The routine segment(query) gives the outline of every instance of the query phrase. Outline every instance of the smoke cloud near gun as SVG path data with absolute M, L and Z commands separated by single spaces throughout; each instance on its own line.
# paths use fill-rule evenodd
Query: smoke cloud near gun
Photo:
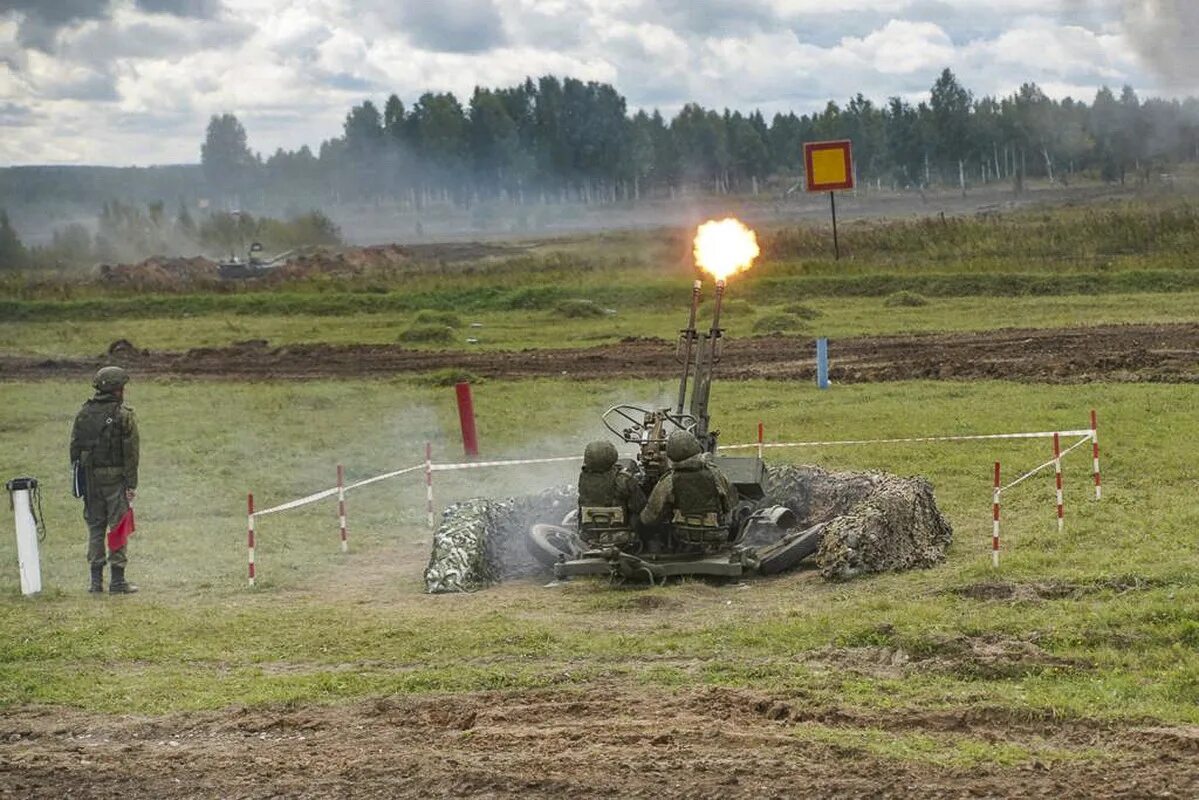
M 1067 0 L 1066 7 L 1068 11 L 1117 9 L 1120 13 L 1122 30 L 1143 63 L 1163 81 L 1163 85 L 1171 89 L 1192 91 L 1199 87 L 1199 4 L 1192 0 Z

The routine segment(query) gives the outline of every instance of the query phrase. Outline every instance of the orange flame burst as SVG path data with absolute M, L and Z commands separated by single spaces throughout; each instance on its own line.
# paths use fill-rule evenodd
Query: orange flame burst
M 749 269 L 760 252 L 755 232 L 734 217 L 706 222 L 699 227 L 694 238 L 694 254 L 697 265 L 710 274 L 718 281 L 724 281 L 732 274 Z

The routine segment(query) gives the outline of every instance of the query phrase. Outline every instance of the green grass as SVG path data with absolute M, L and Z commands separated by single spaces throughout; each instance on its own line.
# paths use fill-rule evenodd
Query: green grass
M 931 570 L 826 585 L 803 573 L 726 588 L 693 581 L 643 592 L 613 590 L 588 580 L 549 590 L 535 583 L 505 585 L 471 596 L 431 597 L 421 594 L 420 573 L 429 548 L 420 479 L 374 485 L 349 496 L 351 554 L 338 553 L 335 510 L 329 502 L 259 520 L 260 587 L 245 588 L 245 491 L 254 489 L 260 508 L 331 485 L 336 461 L 345 462 L 351 480 L 420 461 L 426 437 L 441 460 L 460 453 L 451 390 L 406 381 L 314 381 L 297 385 L 142 381 L 130 389 L 143 428 L 144 474 L 129 572 L 146 590 L 131 598 L 87 597 L 80 508 L 65 492 L 65 433 L 84 386 L 54 382 L 0 384 L 3 474 L 31 473 L 43 478 L 49 535 L 44 546 L 45 595 L 31 600 L 19 597 L 14 569 L 0 575 L 0 704 L 41 703 L 151 713 L 275 702 L 336 702 L 375 694 L 570 685 L 619 680 L 650 686 L 723 685 L 805 693 L 810 702 L 869 710 L 953 708 L 982 702 L 1023 714 L 1199 723 L 1199 577 L 1193 534 L 1199 517 L 1193 486 L 1193 391 L 1182 386 L 901 383 L 816 389 L 783 383 L 716 384 L 713 403 L 727 443 L 750 439 L 761 418 L 772 441 L 1084 426 L 1089 407 L 1100 408 L 1107 493 L 1100 504 L 1090 499 L 1088 458 L 1079 450 L 1066 463 L 1067 530 L 1056 534 L 1050 480 L 1030 481 L 1005 499 L 1004 564 L 997 577 L 989 567 L 989 463 L 1000 458 L 1009 475 L 1046 459 L 1044 441 L 778 452 L 833 467 L 876 468 L 929 476 L 956 532 L 948 563 Z M 617 399 L 650 402 L 671 392 L 670 382 L 489 381 L 475 394 L 486 455 L 571 454 L 599 432 L 597 414 Z M 1078 668 L 1018 664 L 998 677 L 952 661 L 899 678 L 828 669 L 796 659 L 825 647 L 895 646 L 917 658 L 948 659 L 959 635 L 1027 639 Z M 571 480 L 570 470 L 551 466 L 437 479 L 438 502 L 475 494 L 508 494 Z M 997 578 L 1014 582 L 1067 581 L 1092 587 L 1075 598 L 1002 603 L 959 598 L 953 588 Z M 1027 758 L 1027 753 L 981 755 L 972 741 L 954 741 L 928 755 L 952 764 Z M 915 738 L 895 750 L 898 759 L 924 759 L 930 743 Z M 869 749 L 883 746 L 867 731 L 846 744 Z
M 221 346 L 252 339 L 266 339 L 274 345 L 309 342 L 393 344 L 416 320 L 420 311 L 337 316 L 287 315 L 266 312 L 256 315 L 201 313 L 181 318 L 134 318 L 118 320 L 69 320 L 34 322 L 0 322 L 0 352 L 47 356 L 98 355 L 115 339 L 125 338 L 142 348 L 177 351 L 200 346 Z M 803 325 L 810 334 L 836 338 L 856 335 L 981 330 L 1009 327 L 1051 327 L 1100 324 L 1178 322 L 1199 319 L 1199 291 L 1140 295 L 1112 294 L 1086 296 L 993 298 L 988 297 L 942 298 L 922 307 L 887 307 L 884 298 L 804 298 L 803 305 L 820 313 Z M 686 318 L 685 291 L 670 304 L 647 310 L 639 307 L 615 307 L 616 314 L 596 318 L 564 319 L 551 310 L 491 311 L 461 314 L 463 324 L 450 345 L 404 344 L 417 347 L 506 348 L 584 346 L 615 342 L 627 336 L 654 336 L 672 340 Z M 730 337 L 751 336 L 759 318 L 787 312 L 797 301 L 785 294 L 760 303 L 748 303 L 723 319 Z M 478 339 L 477 344 L 466 344 L 466 338 Z

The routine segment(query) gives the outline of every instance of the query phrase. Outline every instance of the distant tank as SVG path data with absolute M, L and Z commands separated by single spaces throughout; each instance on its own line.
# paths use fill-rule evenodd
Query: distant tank
M 293 250 L 286 251 L 269 259 L 264 259 L 261 255 L 264 249 L 260 242 L 255 242 L 250 245 L 245 259 L 243 260 L 232 254 L 227 258 L 218 262 L 219 276 L 223 279 L 247 279 L 261 277 L 283 263 L 297 251 Z

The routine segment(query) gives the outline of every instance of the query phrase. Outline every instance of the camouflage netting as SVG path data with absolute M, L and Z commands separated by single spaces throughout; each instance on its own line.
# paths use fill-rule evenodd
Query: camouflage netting
M 860 574 L 928 567 L 943 561 L 952 537 L 952 527 L 938 509 L 931 484 L 922 477 L 904 478 L 881 472 L 829 472 L 813 466 L 781 465 L 769 467 L 767 493 L 772 502 L 787 506 L 796 513 L 802 528 L 828 521 L 816 560 L 822 575 L 829 580 L 844 580 Z
M 473 591 L 499 581 L 544 573 L 545 569 L 529 555 L 525 542 L 525 535 L 531 526 L 538 523 L 558 524 L 577 504 L 575 487 L 568 486 L 549 489 L 536 495 L 498 499 L 475 498 L 450 505 L 443 514 L 442 521 L 434 535 L 431 558 L 425 573 L 426 590 L 430 593 Z
M 800 529 L 828 522 L 815 563 L 828 580 L 843 580 L 862 574 L 926 567 L 942 562 L 952 538 L 952 528 L 937 507 L 931 484 L 921 477 L 905 478 L 879 472 L 830 472 L 813 466 L 769 466 L 766 505 L 785 505 L 797 514 Z M 429 593 L 472 591 L 502 580 L 545 574 L 545 570 L 527 553 L 525 535 L 535 523 L 559 524 L 576 503 L 574 486 L 552 488 L 537 495 L 502 499 L 471 499 L 447 507 L 434 538 L 432 555 L 424 577 Z M 746 543 L 758 546 L 772 543 L 761 539 Z

